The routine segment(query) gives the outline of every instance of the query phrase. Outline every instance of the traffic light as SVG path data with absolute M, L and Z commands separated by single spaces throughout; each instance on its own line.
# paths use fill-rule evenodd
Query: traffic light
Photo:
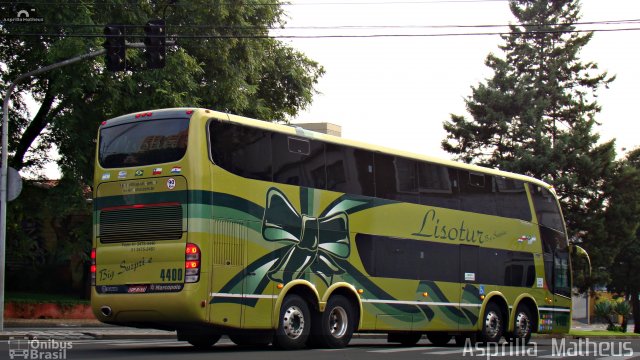
M 110 71 L 124 71 L 126 67 L 126 56 L 125 33 L 125 25 L 108 25 L 104 27 L 105 41 L 103 46 L 106 50 L 106 68 Z
M 144 27 L 145 36 L 144 43 L 146 47 L 145 54 L 148 69 L 157 69 L 165 67 L 166 49 L 166 43 L 165 20 L 158 19 L 156 20 L 150 20 Z

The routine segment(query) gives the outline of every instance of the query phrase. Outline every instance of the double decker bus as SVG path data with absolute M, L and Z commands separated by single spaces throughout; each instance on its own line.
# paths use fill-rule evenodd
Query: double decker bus
M 353 333 L 388 333 L 388 341 L 414 346 L 424 334 L 435 345 L 467 341 L 528 341 L 532 333 L 565 333 L 570 329 L 571 313 L 569 244 L 556 195 L 549 185 L 531 177 L 379 147 L 289 126 L 270 123 L 204 109 L 179 108 L 148 111 L 121 116 L 101 123 L 98 136 L 95 172 L 92 266 L 92 305 L 95 316 L 103 323 L 177 331 L 177 337 L 199 347 L 211 347 L 223 334 L 241 346 L 274 345 L 288 350 L 311 346 L 338 348 L 348 345 Z

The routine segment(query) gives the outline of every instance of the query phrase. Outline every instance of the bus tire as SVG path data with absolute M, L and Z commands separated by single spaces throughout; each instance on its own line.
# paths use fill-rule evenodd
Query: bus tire
M 292 294 L 285 297 L 280 310 L 278 322 L 278 326 L 275 333 L 274 340 L 274 346 L 282 349 L 289 350 L 300 349 L 304 347 L 310 334 L 311 321 L 311 317 L 308 304 L 298 295 Z
M 343 348 L 347 346 L 353 334 L 355 326 L 355 318 L 352 304 L 346 297 L 339 295 L 331 297 L 327 303 L 325 310 L 319 317 L 319 321 L 312 324 L 313 329 L 312 333 L 317 339 L 318 345 L 325 348 Z
M 528 306 L 522 304 L 517 307 L 516 313 L 514 319 L 514 331 L 511 338 L 512 342 L 524 345 L 528 344 L 532 334 L 533 328 L 533 324 L 531 312 Z
M 241 347 L 264 347 L 268 346 L 271 342 L 273 338 L 273 333 L 236 333 L 234 334 L 229 334 L 230 340 L 235 344 Z
M 220 339 L 221 335 L 217 334 L 216 335 L 204 336 L 194 336 L 187 338 L 187 342 L 193 346 L 198 349 L 209 349 Z
M 480 335 L 481 342 L 488 343 L 498 343 L 503 334 L 505 323 L 503 313 L 498 305 L 494 302 L 487 303 L 482 321 L 482 329 Z
M 433 345 L 438 346 L 443 346 L 447 345 L 450 341 L 452 337 L 452 336 L 448 334 L 445 332 L 427 332 L 426 337 L 427 335 L 427 338 Z

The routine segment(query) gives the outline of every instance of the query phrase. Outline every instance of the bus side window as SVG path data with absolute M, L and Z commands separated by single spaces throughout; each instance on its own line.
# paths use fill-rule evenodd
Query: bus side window
M 532 196 L 537 219 L 539 225 L 554 229 L 560 232 L 565 233 L 564 225 L 562 219 L 562 217 L 555 198 L 550 192 L 549 190 L 533 184 L 529 184 L 529 188 Z
M 490 175 L 475 173 L 464 170 L 459 170 L 461 207 L 461 210 L 466 211 L 480 213 L 490 215 L 497 215 L 496 204 L 494 177 Z
M 271 137 L 269 132 L 259 129 L 221 122 L 216 120 L 212 120 L 209 125 L 211 160 L 217 165 L 228 171 L 240 176 L 258 180 L 271 181 L 272 177 L 271 144 Z
M 565 235 L 555 230 L 540 225 L 540 234 L 542 239 L 544 266 L 545 264 L 545 277 L 551 291 L 570 298 L 570 275 L 568 248 L 566 244 L 566 240 Z
M 567 297 L 571 297 L 570 273 L 569 258 L 569 254 L 567 249 L 561 249 L 556 252 L 554 258 L 554 281 L 555 293 Z
M 273 181 L 279 183 L 324 189 L 326 185 L 324 143 L 292 137 L 285 134 L 273 133 L 272 138 L 273 176 Z
M 524 182 L 517 180 L 497 176 L 495 177 L 496 185 L 496 206 L 498 216 L 515 218 L 531 222 L 532 218 L 529 203 L 525 189 Z
M 394 166 L 395 170 L 394 173 L 396 181 L 397 199 L 403 201 L 419 204 L 418 180 L 417 163 L 416 161 L 400 157 L 396 157 L 394 160 Z
M 423 162 L 418 164 L 418 179 L 420 195 L 420 203 L 424 205 L 447 208 L 456 210 L 460 209 L 460 200 L 458 196 L 458 177 L 457 170 L 445 167 L 445 166 Z
M 398 157 L 376 153 L 374 156 L 375 166 L 375 178 L 376 196 L 387 199 L 396 200 L 413 203 L 419 203 L 419 197 L 417 179 L 417 164 L 415 161 Z
M 363 150 L 341 145 L 326 143 L 326 150 L 327 178 L 327 189 L 329 190 L 357 195 L 375 196 L 374 177 L 373 153 Z

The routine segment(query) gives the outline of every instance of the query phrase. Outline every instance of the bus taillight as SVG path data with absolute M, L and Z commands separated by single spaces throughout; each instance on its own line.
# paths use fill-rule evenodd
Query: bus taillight
M 201 253 L 199 247 L 196 245 L 191 243 L 187 243 L 185 253 L 185 283 L 194 283 L 199 281 L 200 270 L 201 262 Z
M 96 250 L 94 247 L 91 251 L 91 265 L 90 269 L 91 275 L 91 285 L 94 286 L 96 285 L 96 274 L 97 270 L 96 261 Z
M 151 112 L 142 112 L 144 113 L 139 113 L 135 115 L 135 118 L 138 119 L 142 117 L 150 117 L 154 114 Z

